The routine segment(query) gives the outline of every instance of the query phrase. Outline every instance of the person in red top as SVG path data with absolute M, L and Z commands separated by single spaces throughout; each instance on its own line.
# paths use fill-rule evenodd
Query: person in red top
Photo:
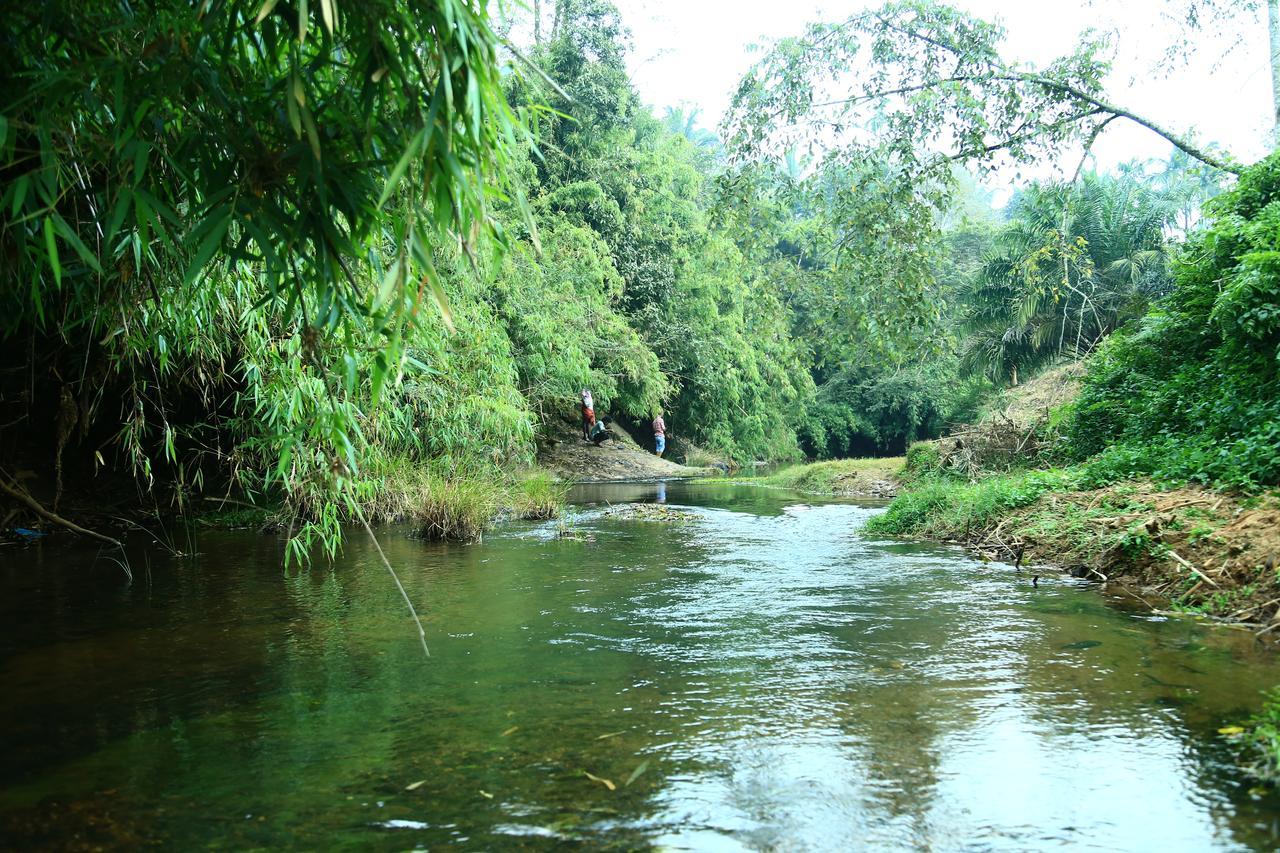
M 655 455 L 661 457 L 665 449 L 665 436 L 666 426 L 662 416 L 661 410 L 659 410 L 656 415 L 652 423 L 653 433 L 654 431 Z
M 593 402 L 593 398 L 589 389 L 584 388 L 581 393 L 582 405 L 582 422 L 584 441 L 591 441 L 591 431 L 596 421 L 594 414 Z

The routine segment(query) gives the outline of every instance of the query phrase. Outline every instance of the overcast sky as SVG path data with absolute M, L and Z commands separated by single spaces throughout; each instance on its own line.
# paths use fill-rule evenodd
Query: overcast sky
M 1008 30 L 1005 57 L 1040 64 L 1073 50 L 1081 32 L 1089 28 L 1115 32 L 1116 57 L 1107 88 L 1111 100 L 1177 132 L 1193 132 L 1200 141 L 1215 141 L 1247 163 L 1264 155 L 1271 107 L 1265 19 L 1242 16 L 1231 36 L 1198 34 L 1195 54 L 1188 64 L 1162 62 L 1166 50 L 1182 31 L 1168 16 L 1172 4 L 1163 0 L 1124 0 L 1120 2 L 1045 2 L 1041 0 L 958 0 L 952 4 L 983 18 L 999 20 Z M 807 22 L 840 20 L 875 3 L 787 0 L 616 0 L 634 40 L 629 65 L 641 97 L 661 115 L 664 107 L 685 103 L 701 109 L 700 124 L 714 129 L 727 107 L 730 93 L 745 70 L 761 55 L 749 46 L 801 32 Z M 1093 149 L 1102 168 L 1130 159 L 1167 156 L 1170 146 L 1150 132 L 1123 120 L 1110 124 Z

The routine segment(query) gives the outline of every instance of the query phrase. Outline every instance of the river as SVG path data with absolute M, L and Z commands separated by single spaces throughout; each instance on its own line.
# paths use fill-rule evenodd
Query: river
M 1009 566 L 979 564 L 951 548 L 868 539 L 859 527 L 878 508 L 746 486 L 673 484 L 581 487 L 568 523 L 507 523 L 474 546 L 427 544 L 386 529 L 381 541 L 424 619 L 432 657 L 426 659 L 403 601 L 367 540 L 354 534 L 338 564 L 285 573 L 279 539 L 248 532 L 204 532 L 191 558 L 134 550 L 132 582 L 92 548 L 4 549 L 0 574 L 0 846 L 327 849 L 675 849 L 680 850 L 1021 849 L 1068 845 L 1130 850 L 1275 849 L 1280 799 L 1249 788 L 1215 730 L 1258 710 L 1262 692 L 1280 683 L 1280 664 L 1241 633 L 1123 609 L 1086 584 L 1054 575 L 1036 586 Z M 674 521 L 627 520 L 607 515 L 611 503 L 660 500 L 681 511 Z

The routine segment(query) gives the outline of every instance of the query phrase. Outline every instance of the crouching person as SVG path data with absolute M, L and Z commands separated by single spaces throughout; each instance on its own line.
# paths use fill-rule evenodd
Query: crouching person
M 605 441 L 613 438 L 612 433 L 606 428 L 609 421 L 608 417 L 601 417 L 592 427 L 589 434 L 589 439 L 598 447 Z

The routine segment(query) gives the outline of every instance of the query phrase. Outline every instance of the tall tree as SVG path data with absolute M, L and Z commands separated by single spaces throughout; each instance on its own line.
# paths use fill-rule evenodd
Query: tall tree
M 1269 40 L 1268 42 L 1273 99 L 1273 124 L 1274 142 L 1280 145 L 1280 0 L 1267 0 L 1267 9 Z

